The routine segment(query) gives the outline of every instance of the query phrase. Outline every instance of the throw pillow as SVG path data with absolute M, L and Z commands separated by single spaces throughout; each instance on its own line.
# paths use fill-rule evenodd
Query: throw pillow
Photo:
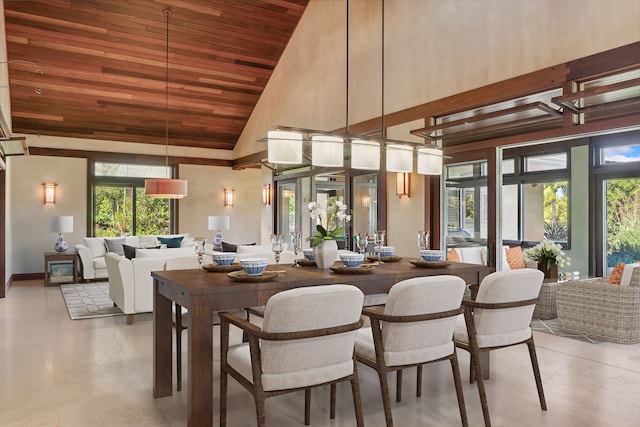
M 237 252 L 237 248 L 238 244 L 233 244 L 222 241 L 221 243 L 222 245 L 222 251 L 225 252 Z M 255 246 L 257 242 L 252 242 L 254 243 L 242 244 L 240 245 L 242 246 Z
M 158 236 L 158 241 L 159 239 L 160 243 L 166 245 L 167 248 L 180 248 L 182 243 L 183 237 L 175 237 L 167 238 Z
M 518 245 L 517 247 L 505 248 L 506 259 L 510 269 L 518 269 L 525 268 L 525 265 L 521 249 Z
M 457 252 L 454 248 L 452 248 L 447 251 L 447 260 L 450 261 L 460 262 L 461 260 Z
M 625 266 L 624 262 L 619 262 L 614 268 L 611 273 L 608 280 L 608 283 L 611 284 L 619 285 L 621 281 Z
M 118 238 L 104 238 L 105 243 L 106 251 L 115 253 L 119 255 L 124 256 L 124 250 L 123 246 L 125 242 L 126 237 L 122 237 Z
M 124 255 L 127 259 L 131 259 L 135 258 L 136 252 L 136 247 L 128 245 L 123 245 Z

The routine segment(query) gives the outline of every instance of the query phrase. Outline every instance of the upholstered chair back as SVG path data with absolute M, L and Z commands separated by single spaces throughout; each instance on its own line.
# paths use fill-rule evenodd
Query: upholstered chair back
M 404 280 L 395 284 L 390 290 L 384 312 L 385 315 L 400 316 L 426 314 L 453 310 L 460 307 L 466 285 L 464 280 L 458 277 L 447 275 L 443 276 L 421 277 Z M 453 353 L 453 344 L 452 340 L 456 317 L 452 316 L 442 319 L 403 323 L 391 322 L 382 322 L 382 335 L 386 361 L 390 362 L 395 361 L 394 353 L 414 351 L 417 360 L 404 359 L 411 358 L 411 352 L 401 357 L 403 363 L 416 363 L 420 360 L 429 360 L 419 356 L 424 351 L 441 353 L 447 355 Z M 391 363 L 395 365 L 400 363 Z
M 474 309 L 474 322 L 479 348 L 507 345 L 528 339 L 531 335 L 530 324 L 535 306 L 535 303 L 527 306 L 503 309 Z M 544 277 L 543 273 L 536 269 L 525 268 L 492 273 L 485 277 L 480 284 L 476 301 L 484 303 L 497 303 L 530 300 L 538 297 Z
M 353 373 L 353 354 L 356 330 L 349 332 L 314 338 L 280 341 L 261 340 L 262 379 L 265 390 L 295 388 L 325 382 L 344 377 Z M 358 288 L 350 285 L 329 285 L 322 286 L 297 288 L 281 292 L 271 297 L 266 303 L 262 331 L 271 333 L 307 331 L 356 323 L 360 320 L 364 295 Z

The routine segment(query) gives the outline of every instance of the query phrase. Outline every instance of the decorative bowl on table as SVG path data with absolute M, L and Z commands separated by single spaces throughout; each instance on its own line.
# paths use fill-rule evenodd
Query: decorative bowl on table
M 216 252 L 214 251 L 211 256 L 214 262 L 221 266 L 228 266 L 232 264 L 235 260 L 238 255 L 234 252 Z
M 386 258 L 390 257 L 394 255 L 395 249 L 393 246 L 381 246 L 380 249 L 380 255 L 382 258 Z
M 420 250 L 420 256 L 422 260 L 429 262 L 435 262 L 440 261 L 444 259 L 444 255 L 442 251 L 438 250 Z
M 364 254 L 350 253 L 340 253 L 340 259 L 347 268 L 358 268 L 364 259 Z
M 268 263 L 268 258 L 246 258 L 244 259 L 240 259 L 240 263 L 244 271 L 249 275 L 260 275 L 265 269 Z
M 306 259 L 310 261 L 315 261 L 313 248 L 304 248 L 303 250 L 303 254 Z

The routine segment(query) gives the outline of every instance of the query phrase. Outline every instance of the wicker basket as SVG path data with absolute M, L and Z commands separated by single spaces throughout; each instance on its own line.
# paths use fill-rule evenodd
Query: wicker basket
M 611 285 L 604 278 L 569 281 L 558 286 L 556 292 L 556 299 L 557 311 L 560 327 L 568 332 L 579 333 L 595 338 L 615 343 L 632 344 L 640 342 L 640 269 L 635 267 L 630 286 Z

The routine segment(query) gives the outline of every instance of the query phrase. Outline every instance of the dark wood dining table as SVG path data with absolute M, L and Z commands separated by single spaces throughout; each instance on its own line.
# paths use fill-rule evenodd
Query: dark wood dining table
M 172 378 L 172 301 L 189 309 L 187 371 L 188 426 L 201 426 L 212 425 L 214 412 L 213 405 L 213 335 L 212 330 L 213 312 L 264 305 L 271 296 L 281 291 L 294 288 L 342 283 L 354 285 L 367 294 L 387 293 L 392 285 L 402 280 L 415 277 L 439 275 L 454 275 L 462 278 L 476 290 L 482 279 L 492 271 L 491 267 L 475 264 L 455 263 L 445 268 L 418 268 L 404 259 L 398 262 L 388 262 L 375 266 L 374 271 L 366 274 L 338 274 L 328 269 L 324 270 L 313 267 L 298 267 L 280 266 L 281 275 L 272 281 L 256 283 L 232 281 L 225 273 L 208 272 L 202 269 L 156 271 L 151 273 L 154 283 L 153 323 L 153 393 L 156 398 L 171 396 L 173 387 Z M 276 269 L 274 265 L 269 265 L 268 270 Z

